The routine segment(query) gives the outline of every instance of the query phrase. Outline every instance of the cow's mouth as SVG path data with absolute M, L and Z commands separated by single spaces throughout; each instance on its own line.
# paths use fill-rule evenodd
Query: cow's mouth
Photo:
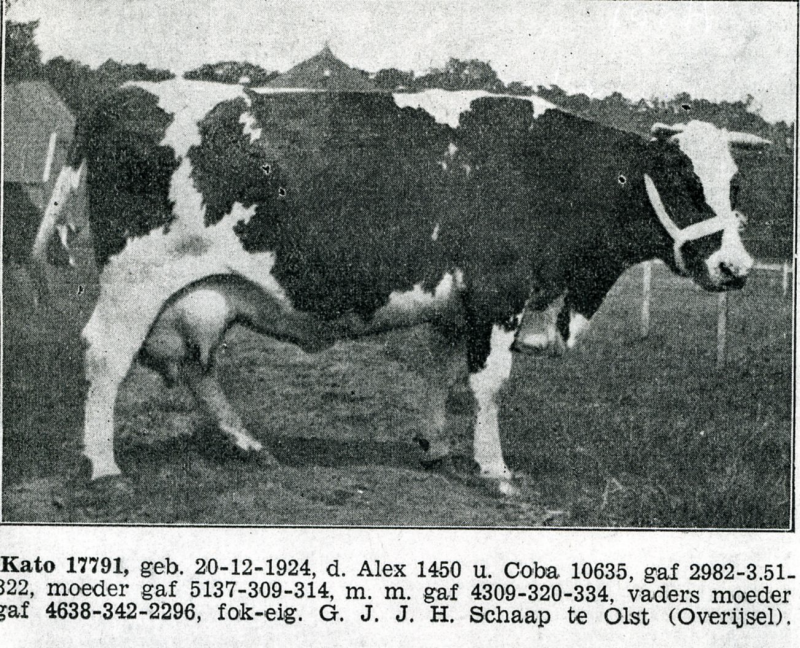
M 727 277 L 717 284 L 715 291 L 718 292 L 737 290 L 743 289 L 747 281 L 746 277 Z
M 707 273 L 703 273 L 698 277 L 695 278 L 696 283 L 702 288 L 709 292 L 723 292 L 739 290 L 743 289 L 747 281 L 747 277 L 734 275 L 721 271 L 715 276 L 711 276 Z

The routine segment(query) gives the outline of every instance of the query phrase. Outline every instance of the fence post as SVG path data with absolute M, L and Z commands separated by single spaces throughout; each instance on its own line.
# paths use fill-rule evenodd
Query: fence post
M 782 287 L 783 291 L 784 298 L 788 292 L 789 283 L 788 279 L 789 273 L 789 262 L 784 260 L 782 269 L 783 271 Z
M 716 365 L 718 369 L 724 368 L 726 361 L 726 339 L 727 329 L 728 307 L 728 301 L 727 292 L 720 292 L 718 300 L 717 337 L 717 352 Z
M 648 337 L 650 325 L 650 310 L 651 288 L 652 265 L 652 261 L 646 261 L 643 265 L 643 284 L 642 295 L 641 318 L 641 326 L 640 330 L 642 339 Z

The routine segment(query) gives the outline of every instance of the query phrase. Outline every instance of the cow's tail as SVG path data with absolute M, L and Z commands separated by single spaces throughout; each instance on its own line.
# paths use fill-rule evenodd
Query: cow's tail
M 85 158 L 74 165 L 66 164 L 61 170 L 54 186 L 52 194 L 45 208 L 43 216 L 33 244 L 31 255 L 31 274 L 40 302 L 49 296 L 49 284 L 47 276 L 47 265 L 66 266 L 75 266 L 73 252 L 70 248 L 70 239 L 76 231 L 76 220 L 74 211 L 77 203 L 76 198 L 86 178 L 86 163 Z

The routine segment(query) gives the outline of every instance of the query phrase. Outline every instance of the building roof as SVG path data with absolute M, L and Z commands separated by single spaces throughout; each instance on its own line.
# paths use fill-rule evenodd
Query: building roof
M 3 161 L 5 182 L 42 183 L 53 173 L 57 174 L 58 170 L 52 168 L 55 147 L 64 148 L 72 141 L 75 124 L 75 118 L 48 82 L 44 81 L 7 82 L 3 99 L 5 108 Z
M 337 92 L 374 92 L 379 90 L 371 80 L 336 57 L 327 45 L 318 54 L 298 64 L 283 74 L 269 82 L 266 87 L 319 89 Z

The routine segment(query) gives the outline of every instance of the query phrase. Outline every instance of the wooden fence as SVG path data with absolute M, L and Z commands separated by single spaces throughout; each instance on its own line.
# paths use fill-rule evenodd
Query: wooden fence
M 726 291 L 719 293 L 717 308 L 716 363 L 717 368 L 723 368 L 726 362 L 727 342 L 728 300 Z M 650 308 L 652 293 L 652 269 L 654 263 L 663 263 L 659 261 L 650 261 L 642 264 L 643 268 L 642 297 L 640 327 L 640 333 L 643 338 L 648 337 L 650 330 Z M 782 263 L 768 263 L 758 262 L 753 266 L 753 271 L 776 272 L 782 273 L 782 293 L 785 298 L 789 294 L 790 284 L 789 275 L 794 273 L 794 266 L 789 260 Z

